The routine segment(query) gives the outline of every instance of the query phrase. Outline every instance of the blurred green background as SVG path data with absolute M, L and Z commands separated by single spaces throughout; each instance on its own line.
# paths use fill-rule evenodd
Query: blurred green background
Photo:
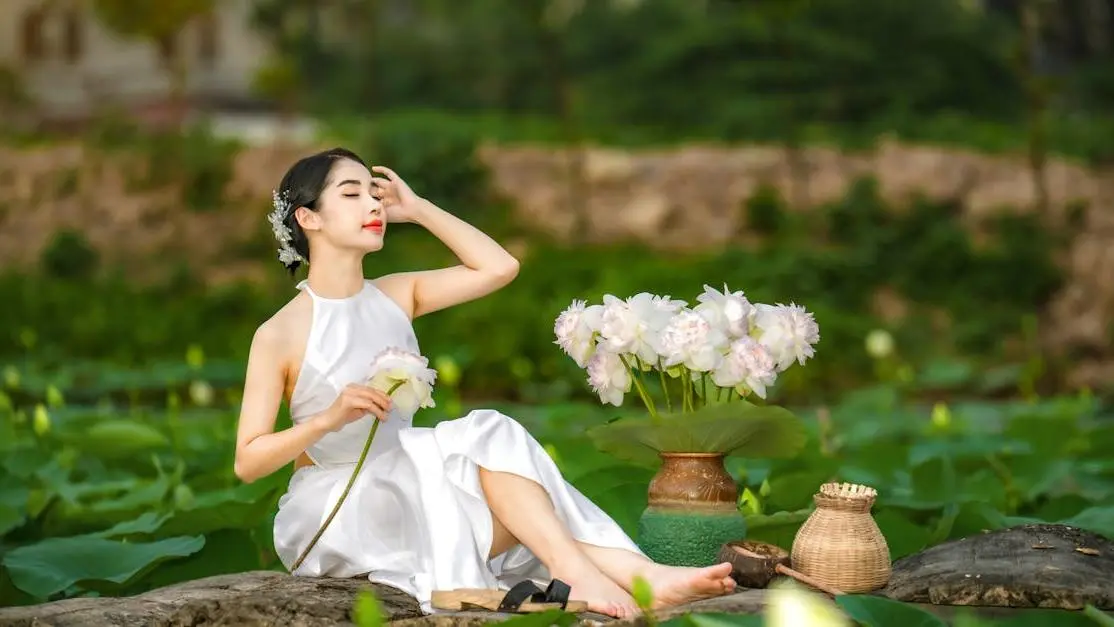
M 206 0 L 173 0 L 155 14 L 128 0 L 95 0 L 82 10 L 88 25 L 143 50 L 159 50 L 160 97 L 142 102 L 77 95 L 62 115 L 40 101 L 56 99 L 28 59 L 0 59 L 0 110 L 7 115 L 0 145 L 0 556 L 0 604 L 25 604 L 69 596 L 130 593 L 211 574 L 276 567 L 269 525 L 289 472 L 244 487 L 231 475 L 235 421 L 246 353 L 253 330 L 295 293 L 277 262 L 266 221 L 271 189 L 294 158 L 323 146 L 344 145 L 397 170 L 420 194 L 489 231 L 523 260 L 519 279 L 493 296 L 415 322 L 422 347 L 441 373 L 437 407 L 418 418 L 424 425 L 490 405 L 521 419 L 548 448 L 573 482 L 633 532 L 653 469 L 624 465 L 584 445 L 583 429 L 615 416 L 590 396 L 581 371 L 553 345 L 552 320 L 572 300 L 649 291 L 692 301 L 705 284 L 744 290 L 753 302 L 797 302 L 816 314 L 822 337 L 815 360 L 784 375 L 770 398 L 806 417 L 813 437 L 799 458 L 775 463 L 730 459 L 753 536 L 789 546 L 819 483 L 834 478 L 871 484 L 881 493 L 875 513 L 896 558 L 945 540 L 1030 519 L 1064 521 L 1114 537 L 1114 427 L 1110 408 L 1114 246 L 1114 0 L 1014 0 L 703 0 L 239 1 L 220 9 Z M 216 14 L 225 39 L 249 32 L 258 46 L 234 58 L 241 81 L 224 92 L 201 80 L 216 73 L 173 51 L 183 32 L 202 32 Z M 366 265 L 369 276 L 452 263 L 450 253 L 426 233 L 400 226 Z

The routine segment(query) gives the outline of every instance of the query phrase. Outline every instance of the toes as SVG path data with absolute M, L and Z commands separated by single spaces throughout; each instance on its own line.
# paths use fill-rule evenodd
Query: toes
M 709 569 L 715 576 L 720 577 L 724 577 L 728 576 L 731 572 L 732 568 L 732 564 L 728 562 L 724 562 L 711 567 Z

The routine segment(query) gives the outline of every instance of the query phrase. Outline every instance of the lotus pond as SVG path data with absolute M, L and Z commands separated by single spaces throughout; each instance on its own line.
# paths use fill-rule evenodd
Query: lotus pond
M 193 353 L 184 360 L 136 371 L 110 369 L 99 363 L 77 363 L 45 373 L 28 364 L 8 364 L 0 374 L 0 605 L 10 607 L 81 595 L 125 595 L 208 575 L 281 567 L 272 549 L 271 520 L 290 471 L 245 486 L 231 472 L 242 363 L 207 362 Z M 1028 521 L 1063 522 L 1114 538 L 1114 411 L 1091 394 L 988 401 L 947 388 L 939 382 L 912 381 L 859 389 L 829 407 L 795 408 L 808 424 L 809 440 L 800 456 L 786 460 L 728 459 L 729 469 L 741 485 L 739 509 L 746 518 L 750 537 L 789 547 L 819 484 L 833 478 L 872 485 L 880 494 L 873 512 L 895 559 L 947 540 Z M 592 448 L 583 431 L 616 416 L 616 410 L 573 402 L 540 406 L 486 403 L 519 419 L 546 447 L 571 482 L 634 534 L 654 469 L 621 462 Z M 845 610 L 864 625 L 935 625 L 944 623 L 918 609 L 882 599 L 852 596 L 840 599 Z M 445 376 L 436 394 L 438 408 L 420 413 L 417 423 L 429 425 L 468 411 Z M 694 616 L 669 622 L 761 624 L 761 617 Z M 1101 619 L 1077 613 L 1055 617 L 1056 625 L 1101 624 Z M 1042 610 L 1000 624 L 1048 624 Z M 965 625 L 984 624 L 964 617 Z

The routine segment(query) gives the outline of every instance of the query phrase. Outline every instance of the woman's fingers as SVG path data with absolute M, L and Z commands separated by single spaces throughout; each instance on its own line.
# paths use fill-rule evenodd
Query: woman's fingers
M 395 172 L 389 168 L 384 166 L 373 166 L 372 169 L 373 171 L 381 173 L 385 175 L 392 181 L 397 181 L 401 179 Z
M 371 391 L 377 403 L 385 410 L 389 410 L 392 404 L 392 399 L 388 395 L 381 391 L 372 389 Z
M 385 420 L 392 404 L 391 399 L 388 395 L 378 390 L 365 386 L 352 384 L 347 388 L 352 398 L 352 406 L 365 412 L 372 413 L 377 416 L 380 420 Z

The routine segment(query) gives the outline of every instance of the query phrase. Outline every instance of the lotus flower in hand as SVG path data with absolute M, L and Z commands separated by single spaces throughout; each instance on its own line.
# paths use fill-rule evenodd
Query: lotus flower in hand
M 392 399 L 393 406 L 406 415 L 411 415 L 421 408 L 435 407 L 432 397 L 432 388 L 437 376 L 436 370 L 428 367 L 428 359 L 418 354 L 398 348 L 388 348 L 379 353 L 372 362 L 372 375 L 367 382 L 368 386 L 388 394 Z

